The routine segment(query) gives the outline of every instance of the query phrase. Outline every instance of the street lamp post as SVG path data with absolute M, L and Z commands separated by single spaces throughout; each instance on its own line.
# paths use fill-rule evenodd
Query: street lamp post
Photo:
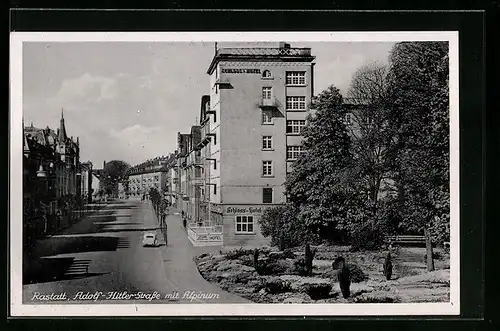
M 82 176 L 80 167 L 78 167 L 76 175 L 77 180 L 78 184 L 78 190 L 77 194 L 78 200 L 78 219 L 82 218 L 81 217 L 81 213 L 82 195 L 82 182 L 81 180 Z

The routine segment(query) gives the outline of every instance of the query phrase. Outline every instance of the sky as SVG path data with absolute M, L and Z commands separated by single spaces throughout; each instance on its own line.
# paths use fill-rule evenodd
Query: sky
M 91 161 L 95 167 L 102 167 L 103 161 L 122 160 L 134 165 L 154 157 L 168 154 L 175 151 L 177 142 L 177 132 L 189 132 L 191 126 L 196 124 L 199 111 L 201 96 L 210 92 L 209 77 L 206 72 L 214 54 L 214 43 L 164 42 L 151 43 L 146 42 L 25 42 L 23 46 L 23 113 L 25 125 L 57 129 L 63 108 L 67 135 L 80 138 L 80 161 Z M 292 43 L 291 47 L 310 47 L 315 60 L 314 92 L 319 93 L 333 83 L 345 96 L 352 76 L 361 65 L 374 62 L 387 63 L 389 52 L 394 43 L 373 42 L 342 43 L 338 42 L 318 43 Z M 244 43 L 219 43 L 219 47 L 230 47 L 269 46 L 268 44 Z

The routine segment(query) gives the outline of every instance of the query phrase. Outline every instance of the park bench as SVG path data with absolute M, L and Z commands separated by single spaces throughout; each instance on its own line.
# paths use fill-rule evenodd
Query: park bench
M 388 241 L 393 244 L 391 245 L 406 246 L 425 246 L 426 242 L 425 236 L 421 235 L 397 235 L 395 236 L 388 236 Z

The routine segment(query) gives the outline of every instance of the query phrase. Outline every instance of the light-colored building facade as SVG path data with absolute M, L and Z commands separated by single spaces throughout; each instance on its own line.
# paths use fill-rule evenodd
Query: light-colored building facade
M 159 157 L 135 166 L 130 169 L 128 175 L 128 187 L 129 185 L 128 198 L 137 200 L 148 197 L 149 188 L 155 188 L 163 195 L 169 191 L 169 182 L 168 175 L 170 167 L 175 158 L 172 154 L 167 157 Z
M 264 238 L 260 232 L 259 221 L 265 208 L 285 202 L 284 184 L 287 173 L 291 172 L 294 161 L 301 152 L 301 131 L 305 124 L 313 92 L 313 71 L 314 59 L 309 48 L 291 48 L 289 44 L 280 43 L 276 48 L 226 48 L 218 49 L 208 69 L 211 91 L 210 95 L 202 97 L 199 143 L 185 150 L 185 161 L 180 162 L 188 168 L 189 155 L 193 155 L 192 163 L 201 165 L 203 182 L 196 181 L 197 185 L 189 185 L 192 174 L 188 171 L 180 174 L 184 192 L 189 200 L 197 194 L 191 194 L 189 186 L 196 187 L 199 193 L 199 209 L 197 217 L 207 224 L 223 226 L 223 244 L 227 246 L 256 246 L 268 243 L 269 238 Z M 200 160 L 195 158 L 199 150 Z

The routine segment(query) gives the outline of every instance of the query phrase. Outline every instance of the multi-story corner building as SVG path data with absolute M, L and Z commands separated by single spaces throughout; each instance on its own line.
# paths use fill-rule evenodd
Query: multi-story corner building
M 199 145 L 201 137 L 200 126 L 192 126 L 190 134 L 182 134 L 178 133 L 178 164 L 180 183 L 180 188 L 178 194 L 178 208 L 183 212 L 187 219 L 193 222 L 202 222 L 202 217 L 200 211 L 200 200 L 201 188 L 204 182 L 202 177 L 203 171 L 200 148 L 196 147 Z
M 135 166 L 130 169 L 128 173 L 128 180 L 129 190 L 128 197 L 131 199 L 138 199 L 147 198 L 150 188 L 156 188 L 163 196 L 168 190 L 168 181 L 167 177 L 170 165 L 175 158 L 172 153 L 170 156 L 166 157 L 163 156 L 152 159 Z
M 223 224 L 223 245 L 257 245 L 267 243 L 267 239 L 261 235 L 258 222 L 265 208 L 285 202 L 284 185 L 286 176 L 292 169 L 294 161 L 301 152 L 301 131 L 305 124 L 313 92 L 313 58 L 310 48 L 293 48 L 283 42 L 275 47 L 265 48 L 222 48 L 217 50 L 207 71 L 210 78 L 211 94 L 202 98 L 201 129 L 200 143 L 196 147 L 201 150 L 205 182 L 201 190 L 201 217 L 213 224 Z
M 47 126 L 44 130 L 33 126 L 23 127 L 23 199 L 25 235 L 27 241 L 57 230 L 68 225 L 75 214 L 67 214 L 60 220 L 56 217 L 56 213 L 64 209 L 67 213 L 65 201 L 73 200 L 77 202 L 81 196 L 81 185 L 79 156 L 80 152 L 79 139 L 74 139 L 67 136 L 64 118 L 61 113 L 60 125 L 56 132 Z M 45 215 L 43 219 L 38 211 L 42 210 L 42 205 Z

